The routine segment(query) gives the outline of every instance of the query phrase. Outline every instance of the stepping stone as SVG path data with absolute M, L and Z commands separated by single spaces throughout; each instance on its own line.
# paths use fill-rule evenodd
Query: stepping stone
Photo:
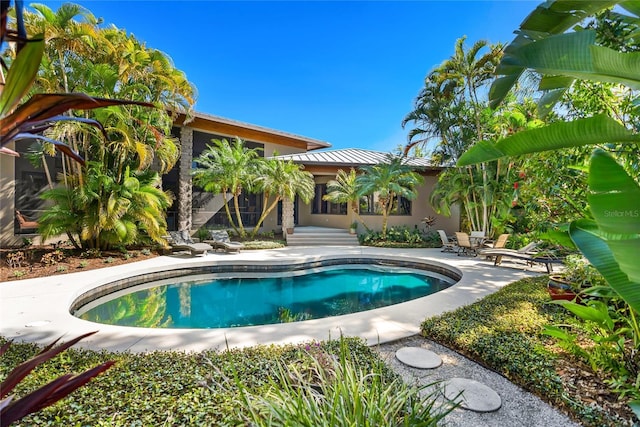
M 477 412 L 490 412 L 498 410 L 501 406 L 501 398 L 495 391 L 484 384 L 474 380 L 463 378 L 453 378 L 442 383 L 443 391 L 444 396 L 451 401 L 458 400 L 462 408 Z
M 402 363 L 411 367 L 422 369 L 431 369 L 439 367 L 442 363 L 442 359 L 434 352 L 418 347 L 403 347 L 396 351 L 396 358 Z

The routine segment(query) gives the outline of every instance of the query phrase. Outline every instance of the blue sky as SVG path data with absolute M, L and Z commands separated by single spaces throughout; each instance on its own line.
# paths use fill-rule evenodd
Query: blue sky
M 457 38 L 467 35 L 468 45 L 481 38 L 493 43 L 512 41 L 514 31 L 539 2 L 535 1 L 411 1 L 377 2 L 355 1 L 260 2 L 237 1 L 80 1 L 75 1 L 109 23 L 125 29 L 148 45 L 167 53 L 198 89 L 197 111 L 229 118 L 326 141 L 336 148 L 365 148 L 389 152 L 407 140 L 400 122 L 409 111 L 427 73 L 451 55 Z M 42 1 L 55 10 L 62 2 Z

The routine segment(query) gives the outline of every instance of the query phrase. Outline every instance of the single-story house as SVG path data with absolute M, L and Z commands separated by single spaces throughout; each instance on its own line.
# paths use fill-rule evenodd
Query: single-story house
M 294 207 L 296 225 L 322 226 L 348 229 L 351 219 L 345 206 L 334 205 L 322 200 L 327 181 L 334 179 L 338 169 L 347 170 L 381 162 L 386 153 L 359 149 L 329 150 L 331 143 L 208 114 L 196 113 L 192 119 L 185 124 L 185 116 L 179 116 L 171 133 L 180 140 L 181 158 L 174 169 L 162 177 L 163 189 L 172 191 L 176 197 L 174 204 L 168 211 L 167 221 L 169 230 L 182 229 L 194 230 L 204 225 L 226 225 L 222 195 L 212 195 L 192 186 L 191 171 L 194 165 L 193 159 L 200 155 L 212 139 L 231 139 L 239 136 L 251 148 L 260 147 L 264 157 L 278 156 L 304 165 L 306 171 L 313 173 L 316 183 L 316 196 L 308 206 L 296 200 Z M 46 205 L 37 196 L 48 186 L 45 171 L 31 165 L 24 155 L 17 158 L 0 154 L 0 246 L 5 247 L 20 245 L 25 237 L 35 237 L 35 229 L 21 229 L 16 216 L 16 210 L 35 221 Z M 418 199 L 411 201 L 403 201 L 401 209 L 389 219 L 389 225 L 400 225 L 419 226 L 422 219 L 428 216 L 436 217 L 436 226 L 451 233 L 459 229 L 459 213 L 455 209 L 451 219 L 436 215 L 428 203 L 428 197 L 441 169 L 429 166 L 423 159 L 411 159 L 410 164 L 425 177 L 425 183 L 419 190 Z M 254 226 L 262 209 L 260 196 L 248 194 L 240 198 L 244 226 Z M 278 231 L 282 229 L 279 212 L 274 211 L 262 224 L 265 231 Z M 61 154 L 46 159 L 48 170 L 52 177 L 62 170 Z M 375 229 L 381 227 L 381 217 L 373 212 L 365 211 L 367 225 Z M 12 143 L 9 147 L 25 155 L 29 145 L 25 142 Z

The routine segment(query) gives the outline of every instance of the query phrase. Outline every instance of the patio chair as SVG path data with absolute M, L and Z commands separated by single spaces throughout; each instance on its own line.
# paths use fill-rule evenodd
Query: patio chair
M 455 252 L 456 248 L 456 246 L 455 242 L 450 241 L 447 236 L 444 230 L 437 230 L 438 233 L 442 242 L 442 248 L 443 248 L 441 252 Z
M 188 231 L 183 230 L 181 231 L 170 231 L 168 236 L 166 238 L 172 250 L 178 250 L 182 251 L 187 250 L 194 256 L 198 254 L 206 255 L 208 251 L 213 251 L 214 249 L 212 246 L 206 243 L 197 243 L 193 241 Z
M 39 225 L 37 221 L 31 220 L 24 216 L 20 211 L 16 210 L 15 212 L 16 218 L 17 218 L 20 231 L 37 229 Z
M 503 257 L 507 257 L 519 259 L 526 261 L 528 266 L 537 263 L 544 264 L 550 274 L 553 270 L 553 264 L 562 262 L 561 258 L 552 257 L 535 251 L 536 247 L 539 246 L 540 242 L 532 242 L 527 245 L 517 250 L 504 248 L 492 249 L 484 249 L 480 251 L 480 255 L 491 256 L 495 256 L 494 266 L 500 265 Z
M 484 232 L 482 231 L 471 231 L 469 238 L 470 238 L 470 242 L 477 247 L 479 247 L 483 246 L 484 242 L 486 241 L 486 237 Z
M 483 244 L 484 247 L 495 249 L 503 248 L 505 247 L 507 242 L 510 235 L 511 234 L 501 234 L 495 241 L 489 240 L 485 240 Z
M 471 240 L 469 235 L 465 233 L 461 232 L 456 232 L 455 234 L 456 236 L 458 249 L 457 253 L 459 257 L 461 254 L 477 256 L 477 251 L 478 247 L 479 247 L 477 243 Z
M 245 247 L 243 243 L 230 240 L 229 236 L 226 230 L 210 230 L 210 239 L 204 241 L 204 242 L 212 245 L 216 251 L 220 248 L 227 252 L 234 252 L 239 253 Z
M 488 255 L 484 253 L 484 248 L 497 249 L 504 248 L 508 239 L 511 234 L 501 234 L 496 241 L 489 240 L 485 240 L 483 244 L 483 249 L 481 249 L 483 255 L 485 255 L 485 259 L 489 260 L 494 258 L 492 255 Z

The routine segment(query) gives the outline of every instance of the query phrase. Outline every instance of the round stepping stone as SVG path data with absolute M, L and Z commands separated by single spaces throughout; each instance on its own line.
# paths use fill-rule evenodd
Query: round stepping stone
M 501 406 L 501 398 L 495 391 L 484 384 L 474 380 L 463 378 L 453 378 L 442 383 L 444 396 L 448 399 L 452 401 L 458 400 L 462 408 L 477 412 L 490 412 L 498 410 Z
M 396 351 L 396 358 L 401 362 L 411 367 L 422 369 L 431 369 L 439 367 L 442 363 L 442 359 L 434 352 L 418 347 L 403 347 Z

